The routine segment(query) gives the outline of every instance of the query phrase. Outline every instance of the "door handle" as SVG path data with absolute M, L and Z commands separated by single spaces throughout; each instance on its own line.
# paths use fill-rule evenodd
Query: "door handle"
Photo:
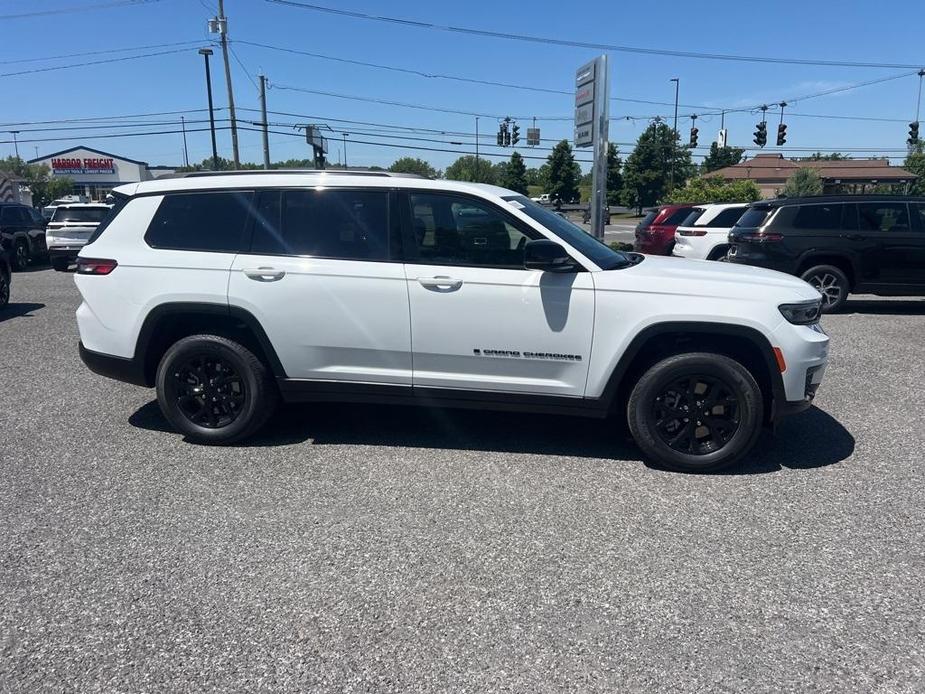
M 285 271 L 276 269 L 271 267 L 261 267 L 255 268 L 244 269 L 243 272 L 249 279 L 262 282 L 271 282 L 280 280 L 286 275 Z
M 862 241 L 866 239 L 866 236 L 858 234 L 846 234 L 843 238 L 854 241 Z
M 463 284 L 463 280 L 459 279 L 455 279 L 447 276 L 436 276 L 434 277 L 421 277 L 417 280 L 423 287 L 431 289 L 437 289 L 449 291 L 459 289 Z

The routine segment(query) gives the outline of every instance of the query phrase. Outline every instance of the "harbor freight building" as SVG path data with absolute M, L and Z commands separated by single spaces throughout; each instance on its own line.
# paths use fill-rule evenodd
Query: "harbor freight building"
M 176 167 L 150 165 L 146 162 L 136 160 L 84 146 L 79 146 L 29 160 L 29 164 L 42 164 L 47 165 L 53 178 L 68 178 L 73 181 L 72 194 L 84 196 L 94 201 L 102 201 L 112 189 L 121 185 L 156 179 L 162 176 L 174 173 Z

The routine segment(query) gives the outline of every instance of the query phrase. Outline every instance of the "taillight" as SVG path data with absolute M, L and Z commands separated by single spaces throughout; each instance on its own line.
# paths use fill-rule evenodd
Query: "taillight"
M 683 230 L 678 230 L 678 234 L 681 236 L 686 236 L 699 237 L 704 236 L 708 233 L 704 230 L 685 229 Z
M 736 235 L 736 240 L 756 243 L 779 242 L 785 238 L 781 233 L 770 233 L 750 232 Z
M 77 274 L 94 275 L 109 275 L 118 265 L 116 260 L 110 259 L 88 258 L 78 257 L 76 270 Z

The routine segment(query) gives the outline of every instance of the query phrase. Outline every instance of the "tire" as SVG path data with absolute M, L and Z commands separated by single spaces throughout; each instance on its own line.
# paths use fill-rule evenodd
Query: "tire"
M 25 270 L 29 262 L 29 250 L 28 243 L 24 240 L 20 238 L 14 242 L 10 258 L 10 262 L 11 266 L 14 271 L 21 271 Z
M 66 259 L 60 258 L 56 258 L 51 261 L 52 266 L 55 271 L 64 272 L 68 271 L 69 265 Z
M 156 380 L 157 399 L 162 412 L 175 429 L 194 442 L 208 444 L 227 444 L 244 439 L 254 434 L 272 414 L 278 401 L 278 391 L 269 370 L 251 351 L 237 342 L 217 335 L 194 335 L 179 340 L 168 349 L 158 365 Z M 207 401 L 211 396 L 213 404 Z
M 835 313 L 843 307 L 849 294 L 850 284 L 847 276 L 840 268 L 830 265 L 820 265 L 809 268 L 801 275 L 801 279 L 809 283 L 823 295 L 823 301 L 821 309 L 823 313 Z
M 3 308 L 8 305 L 10 297 L 10 279 L 3 269 L 0 269 L 0 308 Z
M 761 390 L 751 373 L 738 362 L 728 357 L 712 353 L 691 353 L 669 357 L 655 364 L 645 372 L 633 388 L 627 407 L 627 419 L 632 436 L 647 458 L 668 469 L 683 472 L 713 472 L 735 464 L 752 449 L 761 433 L 763 418 L 763 402 Z M 708 407 L 711 397 L 715 403 L 710 410 L 698 410 L 698 406 Z M 707 417 L 714 421 L 707 425 Z M 698 414 L 705 419 L 695 419 Z M 685 415 L 691 415 L 686 423 Z
M 712 249 L 708 256 L 707 260 L 723 262 L 727 261 L 728 246 L 722 246 Z

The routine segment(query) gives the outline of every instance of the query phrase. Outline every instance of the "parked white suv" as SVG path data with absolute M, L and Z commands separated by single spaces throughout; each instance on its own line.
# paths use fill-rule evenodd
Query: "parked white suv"
M 57 205 L 45 230 L 47 247 L 53 268 L 59 271 L 65 271 L 76 262 L 78 251 L 85 245 L 92 234 L 110 211 L 112 205 L 88 203 L 70 203 Z
M 747 203 L 729 203 L 727 204 L 711 204 L 697 205 L 677 229 L 675 233 L 675 243 L 671 255 L 695 259 L 718 260 L 724 259 L 729 248 L 728 233 L 748 207 Z
M 255 433 L 271 415 L 278 400 L 404 403 L 624 418 L 646 456 L 671 469 L 709 471 L 736 462 L 752 448 L 764 424 L 809 406 L 826 368 L 828 339 L 819 326 L 820 294 L 803 281 L 773 271 L 616 252 L 566 220 L 521 195 L 495 186 L 383 174 L 267 171 L 161 179 L 117 188 L 117 211 L 79 255 L 76 282 L 84 301 L 77 311 L 81 358 L 94 372 L 155 389 L 160 406 L 173 427 L 195 442 L 230 443 Z

